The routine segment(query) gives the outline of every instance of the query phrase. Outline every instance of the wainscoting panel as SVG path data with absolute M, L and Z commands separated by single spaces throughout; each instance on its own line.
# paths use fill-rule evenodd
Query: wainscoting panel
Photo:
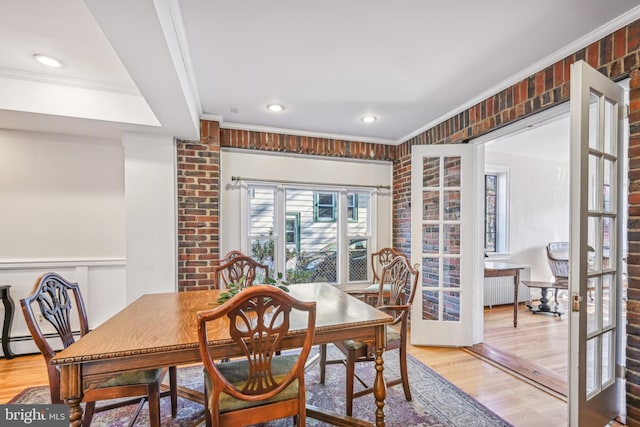
M 47 272 L 56 272 L 68 280 L 79 284 L 82 292 L 88 314 L 90 328 L 94 328 L 122 309 L 126 306 L 126 263 L 124 259 L 87 259 L 83 260 L 29 260 L 4 262 L 0 260 L 0 284 L 11 285 L 10 292 L 15 305 L 14 316 L 10 334 L 10 342 L 11 350 L 15 355 L 39 352 L 32 339 L 23 316 L 19 301 L 30 294 L 38 277 Z M 47 322 L 43 321 L 43 329 L 48 332 L 54 332 Z M 52 339 L 51 344 L 55 348 L 61 345 Z M 4 316 L 4 309 L 0 303 L 0 316 Z

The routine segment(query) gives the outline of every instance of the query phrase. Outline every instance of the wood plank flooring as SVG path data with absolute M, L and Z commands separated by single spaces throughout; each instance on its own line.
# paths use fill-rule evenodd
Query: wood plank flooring
M 474 355 L 466 349 L 410 346 L 410 353 L 468 394 L 517 427 L 567 426 L 567 408 L 565 399 L 554 392 L 544 388 L 496 363 Z M 512 306 L 495 307 L 485 311 L 485 342 L 491 346 L 512 352 L 515 356 L 528 358 L 533 355 L 542 361 L 541 366 L 559 376 L 566 375 L 566 348 L 559 334 L 559 329 L 566 330 L 566 319 L 529 313 L 527 307 L 520 305 L 518 328 L 512 328 Z M 0 359 L 0 403 L 6 403 L 24 388 L 30 386 L 47 385 L 47 374 L 41 355 L 18 356 L 11 360 Z

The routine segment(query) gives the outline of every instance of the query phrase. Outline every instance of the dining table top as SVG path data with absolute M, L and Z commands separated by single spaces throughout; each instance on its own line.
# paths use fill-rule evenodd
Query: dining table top
M 204 290 L 168 293 L 145 294 L 67 348 L 59 352 L 52 360 L 51 364 L 58 365 L 74 363 L 83 363 L 107 359 L 193 349 L 198 348 L 197 323 L 197 315 L 199 311 L 212 309 L 220 305 L 217 300 L 221 290 Z M 334 285 L 319 283 L 289 285 L 289 293 L 297 299 L 316 302 L 316 333 L 321 341 L 328 342 L 350 328 L 358 328 L 389 323 L 393 320 L 391 316 L 349 295 Z M 209 338 L 212 345 L 229 343 L 228 326 L 221 323 L 219 327 L 210 328 Z M 293 335 L 297 329 L 301 334 L 306 328 L 306 318 L 300 313 L 291 317 Z

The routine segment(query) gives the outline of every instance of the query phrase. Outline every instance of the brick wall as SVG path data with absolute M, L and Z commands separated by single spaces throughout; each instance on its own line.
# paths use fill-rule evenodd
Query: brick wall
M 179 291 L 213 288 L 213 281 L 211 274 L 215 262 L 219 257 L 219 224 L 220 128 L 217 122 L 201 121 L 201 138 L 199 142 L 180 141 L 177 146 L 178 240 L 178 287 Z
M 638 69 L 640 46 L 640 20 L 629 25 L 500 92 L 400 145 L 397 149 L 394 165 L 394 182 L 403 184 L 394 188 L 394 218 L 393 245 L 405 253 L 410 253 L 410 209 L 411 147 L 415 145 L 431 144 L 462 143 L 520 119 L 569 100 L 569 89 L 570 65 L 581 58 L 605 75 L 614 80 L 630 77 L 630 101 L 629 182 L 628 267 L 629 283 L 627 313 L 627 348 L 626 365 L 628 370 L 627 383 L 627 423 L 631 426 L 640 426 L 640 116 L 640 73 Z
M 257 150 L 271 152 L 281 152 L 328 157 L 338 157 L 356 159 L 393 161 L 395 157 L 395 147 L 386 145 L 362 142 L 303 136 L 299 136 L 251 131 L 227 129 L 221 129 L 221 146 L 224 147 Z
M 214 283 L 211 275 L 220 258 L 219 245 L 220 148 L 225 147 L 272 152 L 281 152 L 344 158 L 393 161 L 395 157 L 395 147 L 379 144 L 332 139 L 238 130 L 220 129 L 218 122 L 206 121 L 202 120 L 201 125 L 201 141 L 179 141 L 177 150 L 178 202 L 178 287 L 179 291 L 213 288 Z

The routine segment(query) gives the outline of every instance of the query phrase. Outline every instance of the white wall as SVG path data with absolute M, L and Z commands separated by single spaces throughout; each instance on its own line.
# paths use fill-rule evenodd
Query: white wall
M 173 137 L 134 135 L 127 135 L 122 139 L 125 150 L 125 174 L 127 265 L 127 304 L 144 294 L 162 292 L 173 292 L 177 290 L 177 233 L 176 146 Z
M 26 132 L 0 130 L 0 284 L 11 284 L 10 291 L 15 304 L 15 314 L 11 332 L 13 352 L 18 354 L 38 351 L 32 343 L 18 301 L 29 294 L 37 278 L 48 270 L 58 272 L 69 280 L 80 284 L 89 314 L 90 327 L 95 327 L 126 305 L 125 250 L 124 154 L 121 141 Z M 0 316 L 4 316 L 4 310 L 0 308 Z
M 553 277 L 548 266 L 545 247 L 551 241 L 568 241 L 569 231 L 569 161 L 552 161 L 492 152 L 488 149 L 485 153 L 485 164 L 505 166 L 510 168 L 509 239 L 509 254 L 504 259 L 517 263 L 531 266 L 531 280 L 548 281 Z
M 247 178 L 281 180 L 291 182 L 320 182 L 329 184 L 368 185 L 392 185 L 392 162 L 368 162 L 307 156 L 299 156 L 272 154 L 263 154 L 245 151 L 222 149 L 220 159 L 220 180 L 221 189 L 220 200 L 220 253 L 223 254 L 230 250 L 241 248 L 240 236 L 241 232 L 240 216 L 241 206 L 240 185 L 230 179 L 233 175 Z M 372 230 L 377 240 L 372 242 L 372 247 L 384 247 L 392 245 L 392 190 L 379 190 L 377 194 L 377 213 Z
M 78 258 L 123 258 L 125 254 L 125 215 L 123 149 L 119 140 L 104 140 L 46 134 L 1 130 L 0 136 L 0 261 L 23 261 L 27 259 L 40 260 Z

